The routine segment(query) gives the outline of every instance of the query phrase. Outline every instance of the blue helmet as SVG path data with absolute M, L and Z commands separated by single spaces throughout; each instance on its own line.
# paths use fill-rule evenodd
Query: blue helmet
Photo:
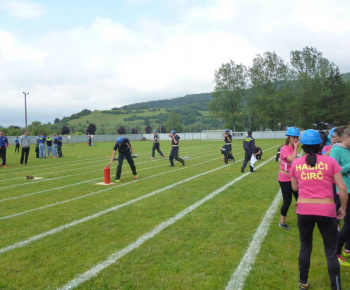
M 229 129 L 225 129 L 225 132 L 228 133 L 229 133 Z
M 152 131 L 155 133 L 157 133 L 157 130 Z
M 289 129 L 287 130 L 285 135 L 287 136 L 291 136 L 298 137 L 300 136 L 300 132 L 298 128 L 294 127 L 289 127 L 291 128 L 287 128 Z
M 316 131 L 312 129 L 309 129 L 304 132 L 300 141 L 302 144 L 307 145 L 314 145 L 321 144 L 322 142 L 321 136 L 320 136 L 319 132 Z
M 118 137 L 117 139 L 117 143 L 122 143 L 123 142 L 123 138 L 122 137 Z
M 176 134 L 176 131 L 174 130 L 171 131 L 172 134 Z
M 338 128 L 337 127 L 333 127 L 335 128 L 332 128 L 330 132 L 330 136 L 333 136 L 334 134 L 334 130 Z

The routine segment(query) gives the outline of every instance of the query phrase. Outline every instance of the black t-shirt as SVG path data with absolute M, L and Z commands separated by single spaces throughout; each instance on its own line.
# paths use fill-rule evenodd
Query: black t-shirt
M 171 144 L 174 145 L 179 145 L 179 141 L 180 137 L 181 136 L 175 135 L 175 139 L 177 142 L 177 144 L 175 143 L 173 137 L 171 142 L 173 143 Z
M 121 144 L 116 143 L 114 147 L 115 152 L 116 151 L 118 150 L 119 152 L 123 152 L 128 150 L 129 148 L 129 143 L 130 143 L 128 138 L 123 138 L 123 140 Z
M 225 134 L 224 142 L 227 143 L 231 143 L 232 139 L 232 135 L 230 134 L 226 135 Z

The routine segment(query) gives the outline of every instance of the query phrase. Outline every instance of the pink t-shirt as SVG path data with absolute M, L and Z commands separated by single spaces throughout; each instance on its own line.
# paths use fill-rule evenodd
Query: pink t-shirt
M 285 145 L 281 148 L 280 153 L 280 169 L 284 171 L 289 172 L 291 167 L 291 163 L 286 159 L 287 157 L 293 155 L 294 151 L 294 147 L 292 147 L 288 145 Z M 289 174 L 284 174 L 286 173 L 279 172 L 278 177 L 278 181 L 285 182 L 290 182 L 291 180 Z
M 326 199 L 328 198 L 333 199 L 333 190 L 332 185 L 334 178 L 334 174 L 341 172 L 341 168 L 335 159 L 327 156 L 317 155 L 317 162 L 315 167 L 311 167 L 305 163 L 306 156 L 293 161 L 290 171 L 290 176 L 297 179 L 299 187 L 299 198 L 304 198 L 313 199 L 311 198 Z M 315 215 L 332 217 L 336 217 L 336 209 L 335 204 L 309 204 L 297 203 L 297 214 L 306 215 Z
M 322 154 L 324 152 L 328 152 L 330 149 L 331 151 L 332 145 L 327 145 L 323 147 L 322 150 Z

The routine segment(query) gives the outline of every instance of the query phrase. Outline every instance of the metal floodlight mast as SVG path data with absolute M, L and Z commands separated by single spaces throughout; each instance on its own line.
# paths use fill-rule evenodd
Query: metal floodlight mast
M 27 109 L 26 100 L 26 96 L 29 95 L 29 91 L 28 93 L 23 92 L 25 99 L 25 128 L 27 131 Z

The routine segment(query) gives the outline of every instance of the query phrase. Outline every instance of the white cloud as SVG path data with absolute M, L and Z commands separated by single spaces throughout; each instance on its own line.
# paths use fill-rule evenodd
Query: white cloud
M 30 19 L 39 17 L 45 14 L 46 12 L 44 8 L 39 3 L 35 3 L 23 1 L 1 1 L 0 4 L 0 10 L 5 10 L 9 12 L 11 14 L 17 17 L 25 19 Z
M 3 59 L 4 61 L 23 60 L 33 61 L 42 60 L 46 57 L 46 53 L 33 47 L 29 47 L 32 45 L 27 45 L 18 41 L 14 35 L 6 31 L 0 30 L 0 60 Z

